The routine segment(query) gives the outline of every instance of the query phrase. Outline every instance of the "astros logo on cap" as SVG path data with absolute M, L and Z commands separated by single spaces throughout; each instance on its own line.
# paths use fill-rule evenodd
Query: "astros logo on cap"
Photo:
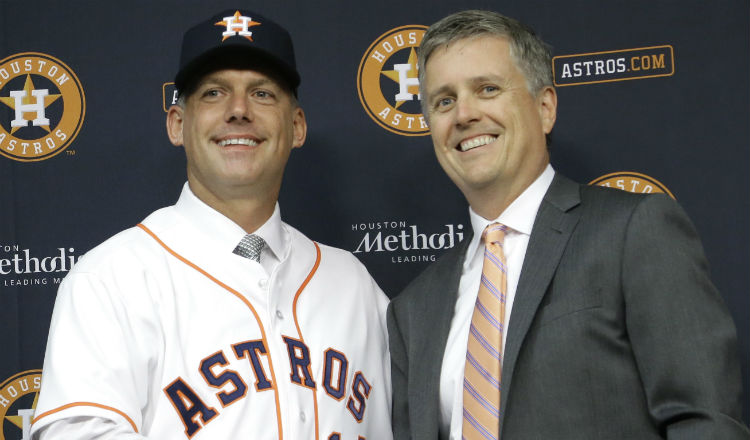
M 61 61 L 46 54 L 29 52 L 13 55 L 0 61 L 0 154 L 14 160 L 26 162 L 43 160 L 59 154 L 69 146 L 78 134 L 82 125 L 85 113 L 85 96 L 80 83 L 74 72 Z
M 368 115 L 383 128 L 398 134 L 408 136 L 421 136 L 429 133 L 429 129 L 421 112 L 416 50 L 420 43 L 427 27 L 420 25 L 407 25 L 390 30 L 379 37 L 366 51 L 359 66 L 357 81 L 359 98 Z
M 647 175 L 635 172 L 615 172 L 600 177 L 589 182 L 589 185 L 595 185 L 616 188 L 635 193 L 664 193 L 674 198 L 673 194 L 667 189 L 667 187 L 657 180 Z
M 233 16 L 224 17 L 222 21 L 216 23 L 217 26 L 225 26 L 226 30 L 222 34 L 222 41 L 233 36 L 238 35 L 246 38 L 250 41 L 253 41 L 252 36 L 252 32 L 248 30 L 250 27 L 259 25 L 262 23 L 253 21 L 251 17 L 244 16 L 240 14 L 238 9 Z

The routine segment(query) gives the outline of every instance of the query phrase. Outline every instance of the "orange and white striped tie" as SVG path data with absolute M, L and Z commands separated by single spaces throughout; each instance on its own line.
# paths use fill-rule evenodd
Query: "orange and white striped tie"
M 499 436 L 499 414 L 503 332 L 504 332 L 506 281 L 506 262 L 503 250 L 503 242 L 508 227 L 494 222 L 486 228 L 482 237 L 485 244 L 485 250 L 480 287 L 472 317 L 468 341 L 463 389 L 463 422 L 462 435 L 464 440 L 474 440 L 478 439 L 497 440 Z

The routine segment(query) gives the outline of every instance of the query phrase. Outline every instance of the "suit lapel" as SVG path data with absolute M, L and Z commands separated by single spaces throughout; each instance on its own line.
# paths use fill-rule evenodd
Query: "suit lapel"
M 557 173 L 540 206 L 531 234 L 511 313 L 504 355 L 502 377 L 500 429 L 502 433 L 503 418 L 512 383 L 513 373 L 521 346 L 549 284 L 554 274 L 571 234 L 579 219 L 579 214 L 573 208 L 580 203 L 579 185 Z

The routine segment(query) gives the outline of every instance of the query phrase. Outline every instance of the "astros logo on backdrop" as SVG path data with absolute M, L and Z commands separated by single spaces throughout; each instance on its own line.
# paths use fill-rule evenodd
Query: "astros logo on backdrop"
M 642 193 L 646 194 L 655 193 L 665 193 L 674 199 L 674 195 L 667 189 L 667 187 L 657 180 L 647 175 L 635 172 L 616 172 L 604 175 L 589 182 L 589 185 L 595 185 L 615 188 L 635 193 Z
M 71 144 L 79 132 L 83 122 L 85 113 L 85 98 L 82 86 L 75 74 L 70 68 L 58 59 L 42 53 L 27 52 L 13 55 L 0 61 L 0 154 L 14 160 L 25 162 L 45 160 L 60 153 Z
M 0 430 L 0 440 L 26 440 L 30 439 L 29 433 L 41 383 L 41 370 L 28 370 L 17 374 L 4 381 L 0 386 L 0 422 L 3 426 Z
M 364 54 L 358 69 L 357 82 L 359 98 L 368 115 L 384 129 L 405 136 L 420 136 L 429 134 L 429 129 L 421 112 L 416 50 L 420 43 L 427 27 L 420 25 L 408 25 L 389 30 L 373 42 Z

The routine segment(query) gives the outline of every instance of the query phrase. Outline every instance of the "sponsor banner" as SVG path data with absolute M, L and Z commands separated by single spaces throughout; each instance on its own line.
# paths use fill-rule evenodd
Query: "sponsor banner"
M 435 261 L 442 252 L 455 246 L 464 239 L 464 224 L 444 224 L 442 229 L 432 230 L 426 230 L 421 226 L 402 221 L 368 221 L 351 225 L 352 231 L 356 233 L 356 245 L 351 250 L 355 255 L 370 254 L 381 255 L 391 263 L 397 264 Z
M 30 430 L 41 384 L 42 370 L 29 370 L 14 375 L 0 384 L 0 422 L 2 426 L 0 433 L 0 440 L 30 440 Z
M 673 194 L 667 189 L 667 187 L 657 180 L 647 175 L 635 172 L 616 172 L 602 176 L 591 181 L 588 185 L 595 185 L 615 188 L 635 193 L 664 193 L 674 198 Z
M 169 108 L 177 103 L 178 97 L 178 93 L 175 85 L 172 81 L 167 83 L 163 84 L 162 88 L 163 104 L 163 108 L 164 112 L 168 112 Z
M 62 247 L 43 253 L 27 248 L 23 248 L 17 244 L 8 244 L 0 243 L 0 287 L 22 287 L 44 285 L 57 285 L 72 267 L 79 257 L 75 253 L 75 249 L 70 247 Z
M 383 128 L 391 132 L 405 136 L 423 136 L 429 134 L 429 129 L 421 111 L 416 51 L 421 41 L 427 27 L 420 25 L 406 25 L 389 30 L 374 41 L 366 51 L 361 60 L 358 71 L 357 80 L 359 99 L 370 118 Z
M 580 54 L 557 56 L 553 58 L 553 68 L 555 87 L 640 79 L 669 76 L 673 76 L 675 69 L 674 48 L 670 45 Z
M 0 61 L 0 155 L 21 162 L 41 161 L 57 155 L 69 147 L 80 131 L 85 115 L 85 97 L 83 89 L 75 73 L 61 61 L 51 56 L 40 53 L 28 52 L 13 55 Z

